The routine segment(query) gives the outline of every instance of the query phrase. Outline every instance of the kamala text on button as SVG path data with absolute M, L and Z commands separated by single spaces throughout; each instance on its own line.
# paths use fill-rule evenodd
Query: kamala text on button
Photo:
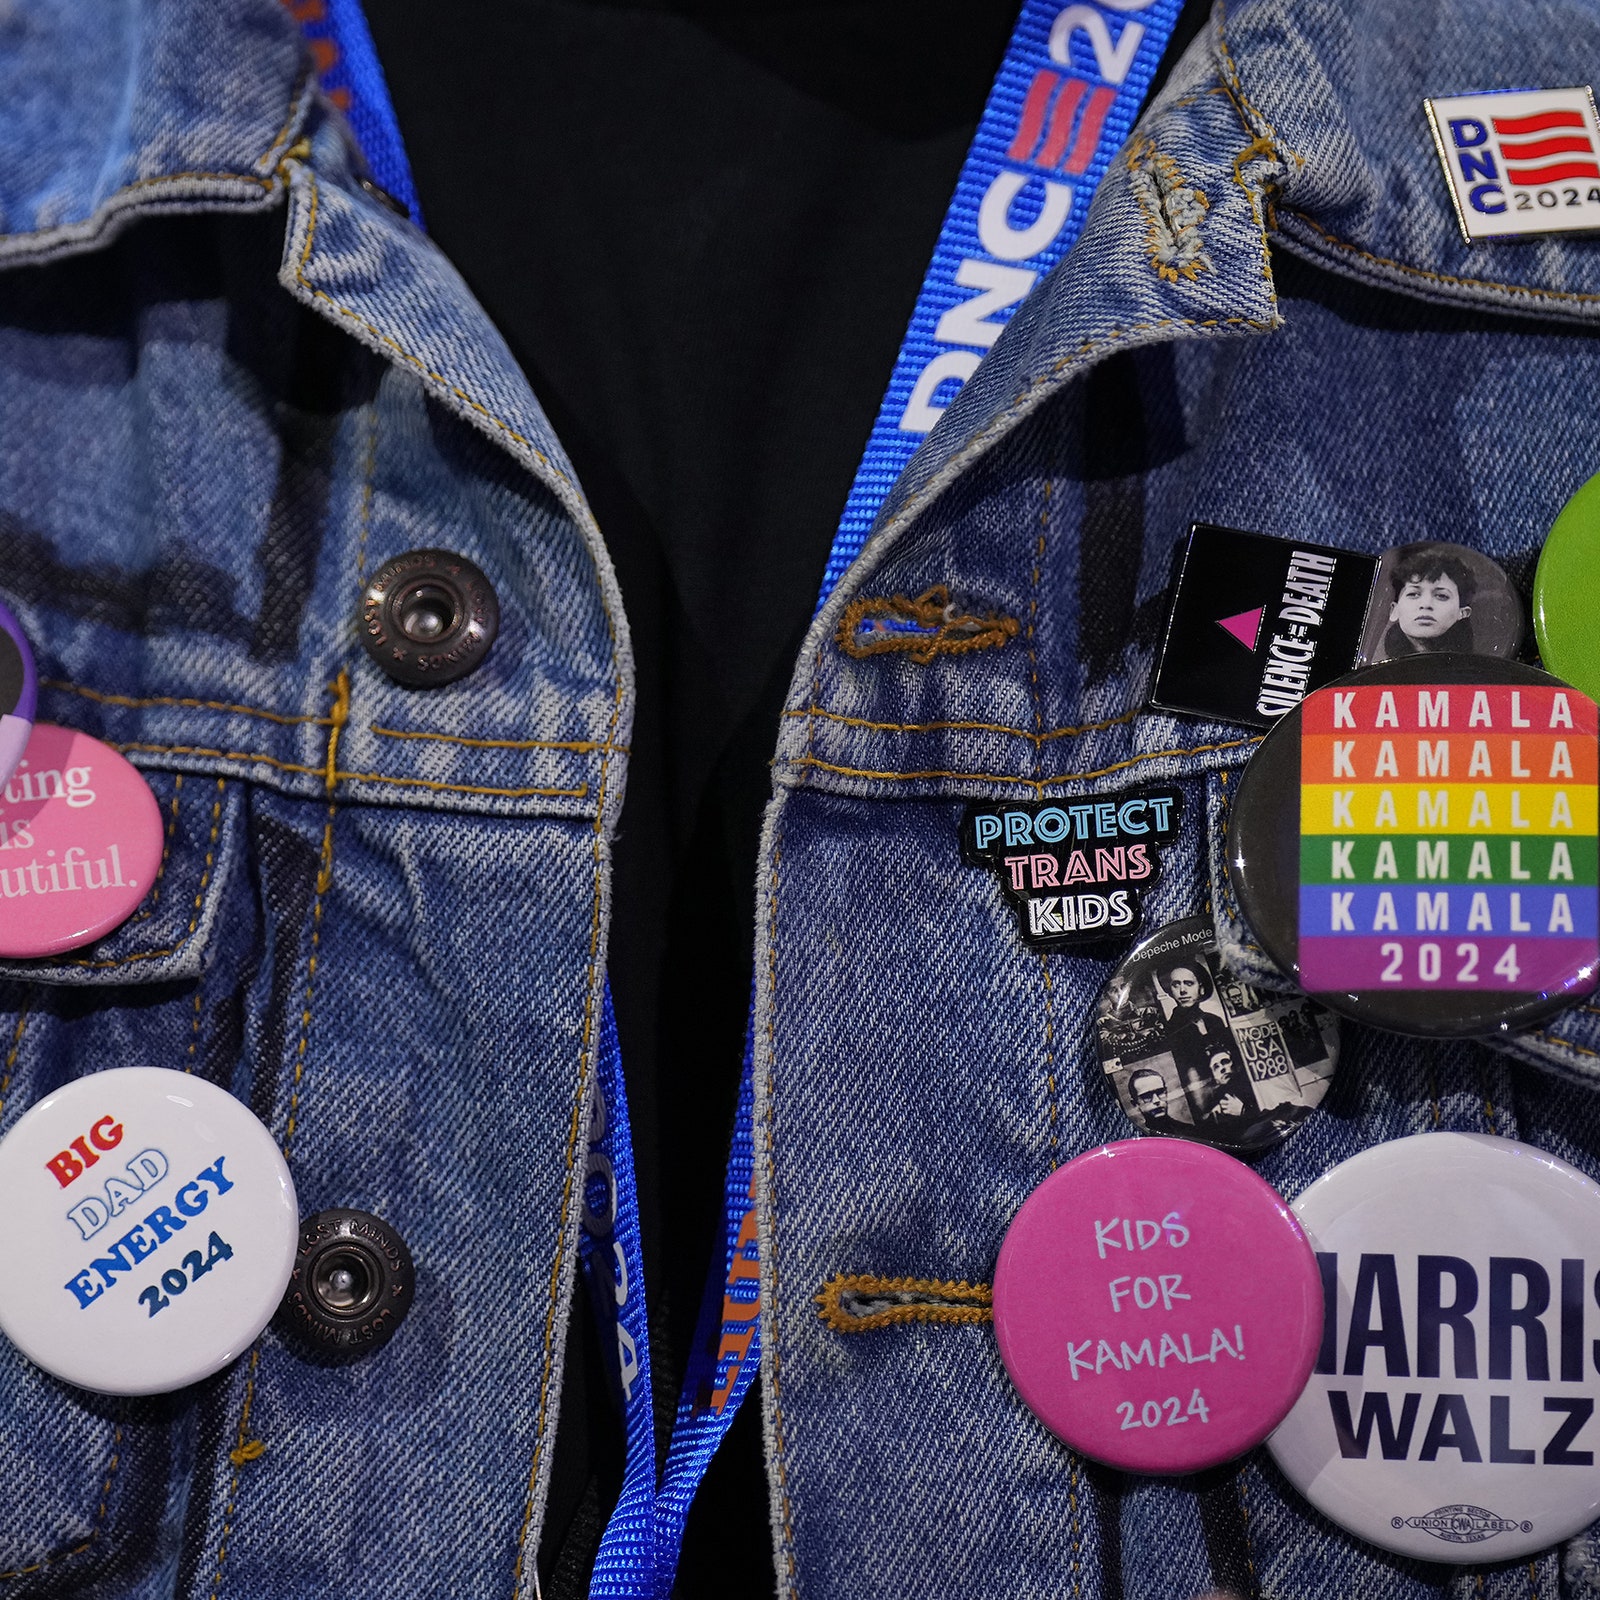
M 22 958 L 46 956 L 82 947 L 113 930 L 130 916 L 152 886 L 162 856 L 163 830 L 159 807 L 142 775 L 118 752 L 86 734 L 47 723 L 35 724 L 25 756 L 0 792 L 0 956 Z
M 1022 1399 L 1049 1429 L 1074 1449 L 1114 1467 L 1139 1473 L 1184 1474 L 1228 1461 L 1259 1443 L 1292 1407 L 1312 1367 L 1323 1317 L 1317 1266 L 1299 1224 L 1275 1192 L 1239 1161 L 1203 1146 L 1174 1140 L 1140 1139 L 1107 1145 L 1074 1159 L 1044 1181 L 1017 1212 L 1001 1248 L 994 1283 L 994 1324 L 1003 1362 Z
M 75 1079 L 34 1105 L 0 1143 L 0 1204 L 13 1223 L 0 1236 L 0 1329 L 35 1364 L 70 1383 L 107 1394 L 136 1395 L 171 1391 L 209 1376 L 248 1347 L 277 1309 L 293 1264 L 298 1234 L 295 1195 L 289 1172 L 271 1135 L 239 1100 L 201 1078 L 160 1068 L 122 1068 Z
M 1600 1185 L 1547 1153 L 1517 1142 L 1478 1135 L 1427 1133 L 1377 1146 L 1339 1165 L 1308 1189 L 1294 1206 L 1319 1256 L 1326 1308 L 1318 1361 L 1306 1390 L 1269 1445 L 1287 1478 L 1326 1516 L 1373 1544 L 1431 1562 L 1492 1563 L 1526 1556 L 1579 1532 L 1600 1513 L 1595 1407 L 1600 1391 L 1593 1336 L 1600 1324 L 1594 1296 L 1600 1260 Z
M 1279 724 L 1258 749 L 1240 781 L 1228 830 L 1228 871 L 1245 918 L 1270 957 L 1333 1010 L 1395 1031 L 1440 1036 L 1482 1035 L 1535 1021 L 1593 990 L 1600 968 L 1600 909 L 1597 905 L 1597 708 L 1590 698 L 1545 673 L 1511 662 L 1447 654 L 1404 658 L 1372 667 L 1318 691 Z

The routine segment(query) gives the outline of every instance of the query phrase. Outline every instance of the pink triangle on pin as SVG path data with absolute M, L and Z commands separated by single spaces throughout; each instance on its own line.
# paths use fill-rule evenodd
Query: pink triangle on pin
M 1217 619 L 1219 625 L 1249 650 L 1253 652 L 1257 645 L 1262 617 L 1265 609 L 1264 605 L 1223 619 Z

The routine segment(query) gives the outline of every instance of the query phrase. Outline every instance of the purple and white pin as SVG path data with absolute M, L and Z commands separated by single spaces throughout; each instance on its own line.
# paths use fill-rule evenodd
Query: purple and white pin
M 10 777 L 26 750 L 36 713 L 37 680 L 31 648 L 19 622 L 9 609 L 0 603 L 0 784 Z

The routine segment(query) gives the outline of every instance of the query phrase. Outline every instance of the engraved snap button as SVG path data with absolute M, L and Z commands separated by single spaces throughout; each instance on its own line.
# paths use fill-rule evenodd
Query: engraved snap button
M 491 648 L 498 630 L 499 612 L 496 593 L 481 569 L 465 558 L 439 549 L 423 549 L 394 557 L 377 571 L 363 590 L 360 625 L 362 640 L 370 656 L 392 680 L 408 687 L 431 687 L 453 682 L 476 669 Z
M 338 1208 L 320 1212 L 302 1224 L 299 1250 L 284 1303 L 291 1331 L 321 1354 L 347 1358 L 375 1351 L 391 1337 L 407 1313 L 413 1296 L 414 1274 L 410 1253 L 401 1236 L 384 1221 L 362 1210 Z

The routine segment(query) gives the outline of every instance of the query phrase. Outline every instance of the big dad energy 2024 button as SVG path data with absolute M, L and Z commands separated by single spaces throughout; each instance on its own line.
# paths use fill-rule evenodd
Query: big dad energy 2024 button
M 1280 1469 L 1319 1511 L 1366 1541 L 1421 1560 L 1467 1564 L 1497 1563 L 1545 1549 L 1588 1526 L 1600 1512 L 1597 1334 L 1600 1330 L 1600 1186 L 1560 1159 L 1525 1144 L 1481 1135 L 1428 1133 L 1376 1146 L 1340 1164 L 1306 1190 L 1293 1207 L 1315 1248 L 1324 1286 L 1324 1321 L 1315 1368 L 1304 1392 L 1268 1445 Z
M 180 1388 L 214 1373 L 250 1346 L 279 1306 L 295 1260 L 299 1232 L 295 1193 L 288 1169 L 270 1133 L 239 1100 L 201 1078 L 165 1069 L 122 1067 L 69 1082 L 34 1105 L 0 1143 L 0 1203 L 10 1224 L 0 1232 L 0 1330 L 37 1366 L 81 1388 L 116 1395 L 153 1394 Z

